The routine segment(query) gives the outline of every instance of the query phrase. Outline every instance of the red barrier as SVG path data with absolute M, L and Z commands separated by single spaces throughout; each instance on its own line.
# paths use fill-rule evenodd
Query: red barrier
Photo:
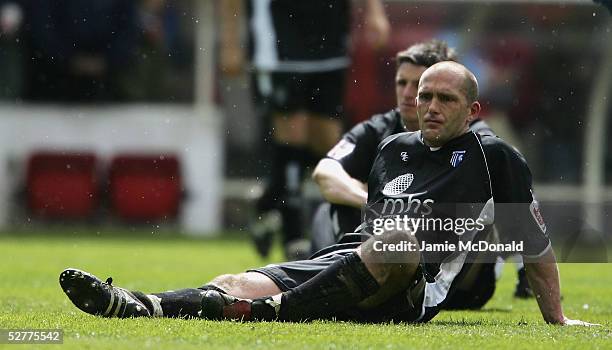
M 26 187 L 28 208 L 34 215 L 46 218 L 61 219 L 84 219 L 92 216 L 98 201 L 98 190 L 96 176 L 96 156 L 89 153 L 65 153 L 39 152 L 32 155 L 28 161 Z
M 161 221 L 175 218 L 179 211 L 182 188 L 182 183 L 179 162 L 176 156 L 170 155 L 121 155 L 114 158 L 111 163 L 109 177 L 109 190 L 111 206 L 116 216 L 122 219 L 130 221 Z

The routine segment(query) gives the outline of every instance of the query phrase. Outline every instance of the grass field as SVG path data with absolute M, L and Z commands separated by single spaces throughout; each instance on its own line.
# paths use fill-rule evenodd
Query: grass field
M 535 349 L 612 349 L 612 264 L 560 264 L 565 313 L 569 316 L 603 324 L 594 328 L 549 326 L 543 322 L 534 300 L 516 300 L 511 297 L 515 277 L 514 268 L 507 265 L 494 297 L 481 312 L 443 312 L 427 325 L 396 324 L 361 324 L 334 322 L 292 323 L 248 323 L 169 319 L 103 319 L 79 312 L 64 295 L 58 284 L 58 275 L 65 267 L 77 267 L 91 272 L 104 279 L 112 275 L 115 285 L 147 292 L 155 292 L 184 287 L 197 287 L 219 273 L 240 272 L 246 268 L 267 263 L 258 259 L 247 242 L 238 238 L 219 240 L 193 240 L 143 232 L 129 238 L 119 233 L 86 234 L 77 230 L 64 234 L 43 233 L 22 235 L 12 234 L 0 235 L 0 329 L 28 328 L 63 329 L 65 333 L 63 345 L 36 345 L 44 349 L 146 349 L 150 348 L 191 349 L 424 349 L 490 348 Z M 37 348 L 33 345 L 0 345 L 2 349 Z

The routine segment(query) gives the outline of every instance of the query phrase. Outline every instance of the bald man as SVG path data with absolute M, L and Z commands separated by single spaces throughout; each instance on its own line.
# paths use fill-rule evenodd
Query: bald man
M 444 306 L 473 263 L 485 263 L 501 249 L 513 250 L 524 255 L 528 275 L 544 319 L 548 323 L 571 325 L 590 325 L 585 322 L 566 319 L 561 309 L 558 271 L 545 226 L 532 193 L 530 172 L 523 157 L 514 149 L 495 137 L 476 134 L 468 130 L 468 123 L 480 113 L 477 80 L 471 72 L 458 63 L 444 62 L 429 67 L 420 78 L 416 103 L 420 131 L 392 135 L 381 143 L 368 182 L 367 216 L 362 232 L 345 234 L 347 239 L 322 251 L 313 259 L 268 266 L 241 274 L 220 276 L 199 289 L 186 289 L 148 295 L 112 286 L 83 271 L 68 269 L 61 274 L 60 283 L 71 301 L 83 311 L 110 317 L 153 316 L 177 317 L 186 314 L 211 319 L 264 320 L 296 321 L 333 318 L 373 322 L 403 321 L 408 322 L 425 322 L 433 318 Z M 506 245 L 489 241 L 493 221 L 514 233 L 514 243 Z M 498 210 L 504 204 L 512 209 Z

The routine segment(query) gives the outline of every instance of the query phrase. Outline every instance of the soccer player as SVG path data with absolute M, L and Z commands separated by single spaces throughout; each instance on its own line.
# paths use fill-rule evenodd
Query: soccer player
M 311 260 L 281 264 L 284 268 L 270 266 L 237 275 L 222 275 L 200 289 L 187 289 L 147 295 L 112 286 L 110 279 L 104 282 L 83 271 L 68 268 L 60 274 L 60 284 L 72 302 L 83 311 L 107 317 L 156 316 L 199 316 L 211 319 L 274 320 L 294 321 L 333 317 L 352 320 L 426 322 L 436 315 L 460 280 L 472 254 L 469 250 L 458 252 L 447 251 L 432 253 L 419 251 L 442 238 L 457 242 L 476 243 L 487 237 L 487 230 L 468 230 L 459 235 L 446 232 L 423 232 L 415 226 L 408 230 L 391 229 L 381 235 L 330 249 L 330 253 Z M 568 325 L 591 325 L 585 322 L 566 318 L 561 308 L 557 265 L 545 227 L 532 193 L 530 172 L 522 156 L 498 138 L 469 132 L 468 124 L 480 111 L 477 81 L 473 74 L 463 66 L 454 62 L 440 62 L 427 69 L 420 78 L 416 102 L 420 131 L 398 134 L 388 138 L 381 144 L 368 181 L 368 208 L 384 217 L 405 214 L 404 207 L 419 202 L 417 217 L 446 212 L 429 210 L 433 204 L 449 204 L 457 210 L 462 209 L 477 215 L 489 227 L 499 216 L 504 224 L 515 224 L 515 240 L 523 242 L 526 271 L 544 319 L 548 323 Z M 418 249 L 380 251 L 379 246 L 399 245 L 413 246 Z M 512 203 L 518 208 L 511 213 L 495 210 L 499 203 Z M 504 220 L 504 214 L 512 215 L 511 220 Z M 398 206 L 386 206 L 389 200 Z
M 318 0 L 299 1 L 289 0 L 228 0 L 219 2 L 223 16 L 220 52 L 222 71 L 232 74 L 244 67 L 239 41 L 237 16 L 243 2 L 247 5 L 250 50 L 256 104 L 271 119 L 272 153 L 270 172 L 264 193 L 256 204 L 258 221 L 251 230 L 258 251 L 263 257 L 267 256 L 271 245 L 271 231 L 266 228 L 266 223 L 271 221 L 272 213 L 280 211 L 283 241 L 288 257 L 294 255 L 290 247 L 304 239 L 302 216 L 303 201 L 301 191 L 302 180 L 307 166 L 311 166 L 339 140 L 342 130 L 342 103 L 346 70 L 349 64 L 348 49 L 351 13 L 351 0 L 336 1 Z M 387 42 L 390 27 L 380 0 L 366 0 L 364 26 L 373 48 Z
M 352 128 L 318 164 L 313 173 L 313 178 L 318 185 L 323 196 L 330 203 L 323 203 L 317 211 L 313 224 L 311 241 L 314 252 L 336 243 L 344 232 L 353 232 L 361 223 L 361 210 L 367 202 L 367 187 L 366 182 L 375 158 L 378 144 L 390 135 L 419 129 L 415 100 L 419 78 L 425 69 L 438 62 L 457 60 L 456 52 L 443 41 L 431 40 L 426 42 L 417 43 L 396 54 L 395 92 L 397 104 L 396 108 L 384 114 L 378 114 Z M 453 308 L 478 308 L 484 305 L 492 296 L 495 289 L 496 277 L 494 264 L 474 266 L 473 274 L 478 277 L 465 284 L 455 293 L 455 299 L 446 305 Z M 515 295 L 528 297 L 531 292 L 524 273 L 524 268 L 520 268 Z M 469 123 L 471 130 L 479 134 L 495 135 L 486 122 L 476 118 Z
M 396 64 L 395 89 L 397 107 L 386 113 L 375 115 L 369 119 L 356 125 L 328 152 L 326 157 L 319 161 L 313 173 L 313 178 L 318 185 L 324 198 L 331 203 L 328 217 L 318 222 L 313 229 L 317 236 L 314 242 L 315 251 L 335 243 L 342 233 L 353 231 L 361 222 L 361 210 L 367 202 L 367 179 L 377 151 L 378 144 L 389 136 L 407 131 L 415 131 L 419 129 L 415 103 L 418 81 L 423 71 L 432 65 L 442 61 L 457 61 L 456 52 L 443 41 L 432 40 L 427 42 L 417 43 L 396 54 Z M 494 133 L 484 121 L 477 119 L 470 124 L 472 130 L 493 135 Z M 320 231 L 326 233 L 319 236 Z

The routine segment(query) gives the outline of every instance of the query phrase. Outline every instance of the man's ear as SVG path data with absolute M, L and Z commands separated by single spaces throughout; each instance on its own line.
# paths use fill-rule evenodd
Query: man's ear
M 477 101 L 473 101 L 469 107 L 469 114 L 467 118 L 469 124 L 470 123 L 477 119 L 481 110 L 481 106 L 479 102 Z

